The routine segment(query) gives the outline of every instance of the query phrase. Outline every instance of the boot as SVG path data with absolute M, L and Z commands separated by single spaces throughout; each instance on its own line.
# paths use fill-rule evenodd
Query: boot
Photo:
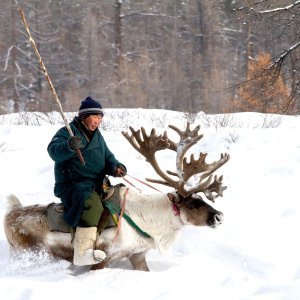
M 78 266 L 82 266 L 91 265 L 99 263 L 104 260 L 106 256 L 105 252 L 98 250 L 94 250 L 94 244 L 96 240 L 97 232 L 97 227 L 77 227 L 76 230 L 74 240 L 74 253 L 73 264 Z

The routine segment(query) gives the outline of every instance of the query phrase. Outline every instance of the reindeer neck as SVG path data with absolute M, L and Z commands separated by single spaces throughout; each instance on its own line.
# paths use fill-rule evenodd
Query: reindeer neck
M 125 202 L 125 211 L 138 225 L 141 228 L 152 236 L 157 235 L 161 236 L 167 234 L 176 230 L 180 229 L 183 225 L 178 215 L 175 215 L 172 204 L 166 194 L 141 194 L 129 189 L 127 194 L 125 193 L 125 189 L 122 189 L 120 195 L 121 203 Z

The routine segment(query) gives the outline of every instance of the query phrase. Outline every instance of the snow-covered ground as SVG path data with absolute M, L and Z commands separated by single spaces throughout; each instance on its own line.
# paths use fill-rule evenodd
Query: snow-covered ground
M 201 151 L 208 153 L 207 161 L 218 159 L 221 152 L 228 152 L 232 159 L 216 172 L 224 175 L 224 185 L 228 186 L 223 198 L 218 198 L 213 206 L 224 213 L 224 223 L 217 229 L 186 227 L 170 253 L 163 255 L 153 250 L 148 253 L 147 258 L 151 273 L 132 271 L 127 261 L 122 261 L 102 270 L 89 272 L 75 277 L 68 275 L 67 270 L 70 264 L 65 261 L 54 260 L 45 253 L 27 253 L 15 260 L 10 259 L 9 248 L 2 225 L 0 231 L 0 297 L 5 300 L 50 299 L 113 299 L 229 299 L 300 300 L 300 245 L 299 241 L 300 219 L 300 201 L 297 192 L 300 176 L 300 117 L 244 113 L 228 115 L 207 115 L 199 112 L 193 124 L 200 124 L 204 138 L 190 151 L 197 154 Z M 62 126 L 58 113 L 46 115 L 40 114 L 17 114 L 0 116 L 0 219 L 4 218 L 7 194 L 12 193 L 19 197 L 23 204 L 46 204 L 57 200 L 53 194 L 53 163 L 45 150 L 54 133 Z M 141 179 L 146 177 L 157 178 L 151 168 L 120 133 L 131 125 L 136 129 L 144 125 L 148 133 L 153 126 L 160 133 L 170 124 L 175 124 L 184 130 L 186 119 L 193 116 L 171 111 L 132 109 L 122 110 L 107 110 L 101 130 L 110 148 L 118 159 L 128 167 L 128 174 Z M 158 158 L 165 169 L 174 170 L 174 155 L 161 153 Z M 134 181 L 146 194 L 156 192 Z M 172 138 L 176 139 L 176 133 L 168 130 Z M 75 115 L 70 113 L 68 119 Z

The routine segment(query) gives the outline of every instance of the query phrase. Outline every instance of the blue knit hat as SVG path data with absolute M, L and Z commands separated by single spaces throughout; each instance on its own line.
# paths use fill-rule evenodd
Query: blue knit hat
M 90 97 L 87 97 L 86 99 L 82 101 L 79 109 L 79 113 L 78 114 L 79 118 L 83 119 L 86 117 L 90 115 L 95 115 L 99 114 L 103 116 L 103 112 L 101 104 L 95 100 Z

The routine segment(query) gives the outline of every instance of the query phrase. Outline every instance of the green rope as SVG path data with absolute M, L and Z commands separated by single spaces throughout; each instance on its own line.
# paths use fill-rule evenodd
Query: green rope
M 110 201 L 104 201 L 103 203 L 107 209 L 108 209 L 111 214 L 116 225 L 118 224 L 118 220 L 117 215 L 119 216 L 121 213 L 121 208 L 117 205 Z M 143 231 L 130 217 L 130 216 L 125 213 L 123 213 L 123 216 L 128 223 L 130 225 L 139 233 L 144 236 L 148 238 L 152 238 L 151 237 L 148 233 Z

